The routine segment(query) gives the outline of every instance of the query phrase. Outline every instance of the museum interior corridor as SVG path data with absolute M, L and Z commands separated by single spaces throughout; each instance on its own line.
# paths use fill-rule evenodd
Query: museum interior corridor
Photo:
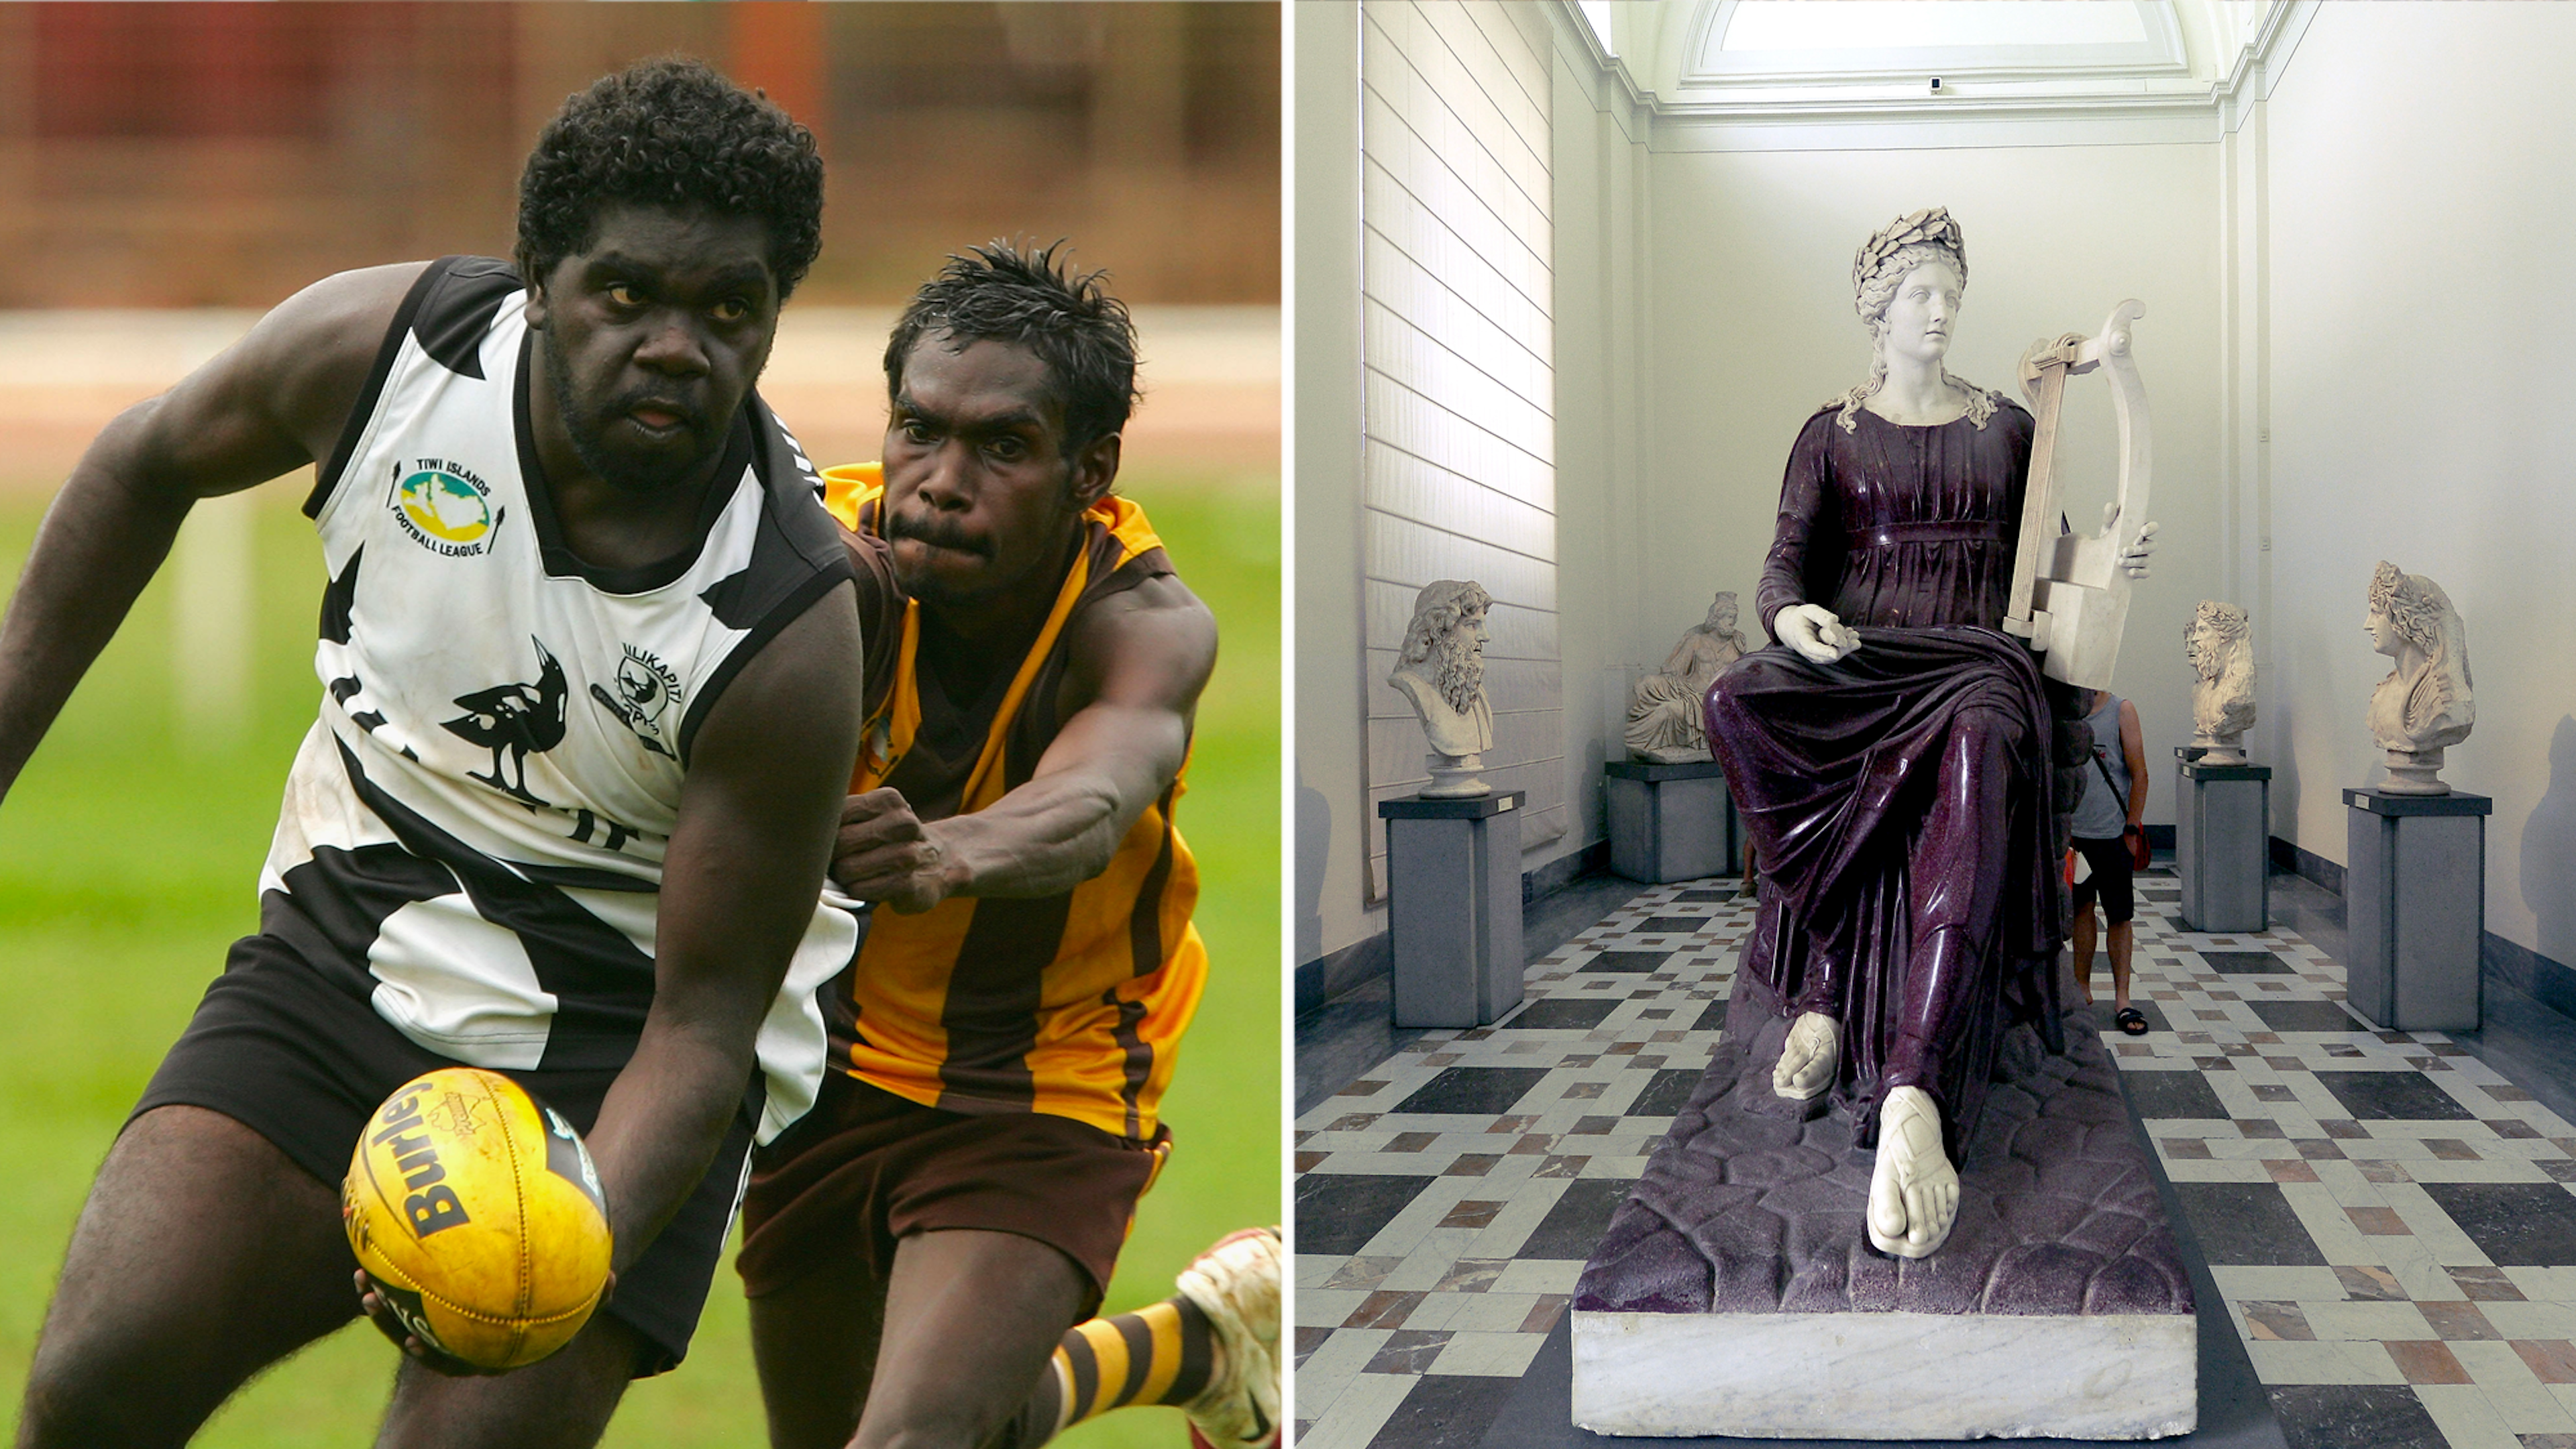
M 2270 931 L 2218 936 L 2180 930 L 2167 859 L 2139 885 L 2135 996 L 2153 1026 L 2143 1038 L 2106 1037 L 2167 1189 L 2201 1295 L 2201 1430 L 2183 1443 L 2326 1449 L 2576 1449 L 2576 1194 L 2576 1024 L 2489 973 L 2481 1032 L 2377 1032 L 2343 1010 L 2342 898 L 2296 875 L 2274 874 Z M 1710 1057 L 1752 909 L 1730 878 L 1650 887 L 1594 875 L 1529 909 L 1527 1004 L 1488 1029 L 1390 1033 L 1382 981 L 1299 1018 L 1296 1125 L 1296 1442 L 1311 1449 L 1416 1449 L 1620 1443 L 1568 1427 L 1568 1302 L 1584 1260 Z

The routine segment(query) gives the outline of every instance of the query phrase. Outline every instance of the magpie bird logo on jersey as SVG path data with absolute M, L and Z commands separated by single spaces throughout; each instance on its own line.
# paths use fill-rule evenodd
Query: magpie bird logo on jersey
M 469 712 L 460 718 L 442 722 L 443 728 L 465 740 L 493 750 L 492 772 L 489 776 L 469 771 L 467 775 L 535 808 L 549 804 L 526 787 L 526 757 L 547 752 L 563 741 L 566 726 L 567 676 L 557 658 L 532 636 L 539 663 L 539 679 L 534 683 L 507 683 L 455 697 L 452 702 Z M 502 768 L 507 755 L 515 780 Z
M 484 554 L 507 509 L 496 511 L 490 506 L 490 486 L 471 470 L 451 460 L 424 458 L 407 467 L 398 461 L 393 469 L 394 482 L 389 501 L 396 524 L 413 540 L 433 552 L 452 558 Z
M 592 697 L 631 730 L 648 751 L 676 759 L 675 752 L 664 736 L 663 718 L 683 693 L 677 675 L 652 653 L 627 644 L 616 672 L 614 690 L 595 681 L 589 686 Z

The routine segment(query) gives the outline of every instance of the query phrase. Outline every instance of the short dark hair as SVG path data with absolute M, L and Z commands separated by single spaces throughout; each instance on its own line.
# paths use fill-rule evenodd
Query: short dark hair
M 1103 271 L 1075 274 L 1057 258 L 1065 242 L 1025 252 L 1007 241 L 997 240 L 951 257 L 937 276 L 919 289 L 896 323 L 883 360 L 891 396 L 901 393 L 904 360 L 919 341 L 935 332 L 948 335 L 958 351 L 978 339 L 1012 342 L 1029 348 L 1049 370 L 1064 412 L 1067 457 L 1122 429 L 1140 396 L 1135 384 L 1136 334 L 1127 306 L 1105 290 Z
M 760 95 L 738 87 L 701 61 L 674 57 L 639 62 L 573 95 L 541 134 L 522 174 L 516 262 L 529 284 L 540 285 L 555 266 L 592 243 L 600 210 L 608 204 L 703 208 L 719 214 L 756 217 L 767 225 L 771 265 L 783 301 L 820 253 L 823 168 L 812 134 Z

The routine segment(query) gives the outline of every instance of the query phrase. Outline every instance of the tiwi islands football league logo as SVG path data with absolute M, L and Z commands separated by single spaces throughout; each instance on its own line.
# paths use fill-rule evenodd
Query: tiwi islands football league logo
M 456 558 L 484 554 L 507 511 L 490 507 L 490 486 L 465 466 L 443 459 L 421 459 L 408 470 L 398 463 L 390 501 L 395 521 L 411 539 L 435 553 Z

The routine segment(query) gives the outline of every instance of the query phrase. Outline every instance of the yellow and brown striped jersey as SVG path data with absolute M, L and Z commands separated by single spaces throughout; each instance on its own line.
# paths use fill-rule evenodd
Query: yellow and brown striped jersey
M 1206 952 L 1190 918 L 1198 893 L 1197 868 L 1172 819 L 1183 783 L 1178 777 L 1129 829 L 1105 872 L 1065 893 L 1039 899 L 953 898 L 920 915 L 872 910 L 858 955 L 825 1007 L 835 1062 L 861 1080 L 916 1102 L 965 1113 L 1036 1111 L 1071 1117 L 1123 1137 L 1151 1137 L 1175 1052 L 1204 986 Z M 873 463 L 825 469 L 826 506 L 851 534 L 868 645 L 868 719 L 851 792 L 893 786 L 925 822 L 985 808 L 1028 779 L 1059 726 L 1072 618 L 1098 600 L 1174 570 L 1141 509 L 1128 499 L 1109 497 L 1083 515 L 1083 544 L 1026 656 L 973 700 L 949 699 L 935 670 L 921 668 L 922 614 L 895 584 L 880 527 L 881 473 Z

